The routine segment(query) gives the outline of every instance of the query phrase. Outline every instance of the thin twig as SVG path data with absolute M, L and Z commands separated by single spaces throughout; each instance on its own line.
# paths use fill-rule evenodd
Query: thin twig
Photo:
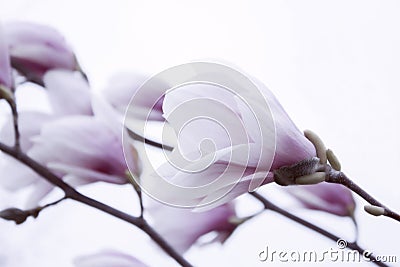
M 37 212 L 40 212 L 47 208 L 58 204 L 62 202 L 68 198 L 64 196 L 64 197 L 53 202 L 47 204 L 41 207 L 35 208 L 35 209 L 39 211 Z
M 29 167 L 46 180 L 64 191 L 66 198 L 72 199 L 102 211 L 140 228 L 170 256 L 183 267 L 191 267 L 192 265 L 181 255 L 164 239 L 151 227 L 143 217 L 135 217 L 88 197 L 82 194 L 77 191 L 54 174 L 48 169 L 21 151 L 6 145 L 0 142 L 0 150 Z
M 258 200 L 263 204 L 266 210 L 271 210 L 280 214 L 285 217 L 294 221 L 320 234 L 336 242 L 341 238 L 303 219 L 294 215 L 287 211 L 275 205 L 258 193 L 252 191 L 251 195 Z M 347 242 L 347 248 L 349 248 L 358 251 L 362 255 L 370 259 L 372 263 L 374 263 L 379 266 L 389 266 L 384 263 L 379 261 L 371 254 L 369 254 L 355 242 Z
M 0 84 L 0 99 L 4 99 L 9 104 L 11 111 L 12 115 L 12 119 L 14 135 L 14 146 L 18 151 L 20 148 L 20 134 L 18 122 L 18 115 L 17 106 L 15 98 L 15 94 L 14 90 L 6 88 Z
M 325 181 L 329 183 L 335 183 L 344 185 L 352 191 L 360 196 L 370 204 L 376 206 L 380 207 L 384 209 L 384 211 L 383 215 L 393 219 L 400 222 L 400 215 L 385 206 L 373 197 L 359 186 L 355 183 L 342 172 L 341 171 L 337 171 L 333 169 L 330 169 L 327 173 L 326 179 Z
M 128 170 L 126 174 L 128 180 L 134 189 L 138 197 L 140 206 L 140 213 L 139 217 L 143 217 L 144 213 L 143 199 L 142 195 L 142 191 L 140 187 L 132 175 Z
M 170 146 L 163 144 L 157 142 L 146 138 L 140 135 L 129 129 L 127 129 L 128 131 L 129 136 L 135 140 L 146 144 L 154 147 L 168 151 L 172 151 L 174 148 Z
M 9 208 L 1 211 L 0 213 L 0 217 L 6 220 L 13 221 L 17 224 L 21 224 L 25 222 L 29 216 L 30 217 L 36 218 L 39 216 L 40 212 L 47 208 L 51 206 L 53 206 L 61 202 L 67 198 L 65 197 L 51 203 L 46 204 L 46 205 L 27 210 L 23 210 L 16 208 Z
M 14 145 L 15 149 L 20 150 L 20 135 L 18 123 L 18 115 L 16 103 L 13 99 L 12 101 L 8 101 L 11 109 L 12 115 L 13 124 L 14 136 Z

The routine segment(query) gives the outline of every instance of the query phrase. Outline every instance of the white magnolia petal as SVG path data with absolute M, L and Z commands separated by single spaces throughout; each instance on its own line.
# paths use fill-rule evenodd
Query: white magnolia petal
M 43 124 L 52 120 L 53 116 L 45 113 L 39 112 L 20 112 L 19 115 L 20 144 L 21 148 L 24 152 L 28 151 L 32 146 L 31 137 L 38 135 Z M 14 139 L 13 120 L 10 116 L 9 118 L 3 126 L 0 132 L 0 140 L 6 144 L 11 146 L 14 145 Z
M 54 189 L 54 185 L 53 185 L 42 178 L 38 179 L 37 178 L 34 188 L 33 192 L 28 196 L 26 203 L 26 207 L 27 209 L 34 208 L 38 207 L 40 205 L 40 201 L 45 197 Z
M 92 94 L 92 104 L 94 115 L 114 132 L 116 136 L 120 136 L 122 138 L 123 117 L 115 111 L 107 101 L 103 98 L 102 97 L 95 94 Z
M 17 190 L 26 187 L 41 178 L 33 171 L 28 167 L 24 165 L 16 160 L 5 155 L 0 155 L 2 158 L 2 163 L 0 167 L 0 173 L 2 173 L 2 176 L 0 180 L 0 185 L 9 190 Z
M 137 259 L 129 255 L 115 251 L 109 250 L 107 251 L 102 251 L 98 253 L 93 254 L 79 257 L 74 260 L 74 266 L 79 267 L 149 267 Z
M 271 174 L 267 172 L 260 172 L 258 173 L 252 174 L 242 178 L 240 181 L 235 184 L 227 184 L 223 187 L 217 188 L 210 194 L 208 195 L 200 201 L 194 211 L 199 212 L 203 212 L 212 209 L 230 201 L 234 199 L 243 194 L 243 192 L 247 192 L 249 187 L 250 183 L 255 180 L 261 184 L 267 184 L 273 182 L 273 178 Z M 232 188 L 227 194 L 227 188 Z
M 48 90 L 48 94 L 52 108 L 56 114 L 61 115 L 78 115 L 76 114 L 88 115 L 92 114 L 90 98 L 90 90 L 87 82 L 80 73 L 64 70 L 56 69 L 58 70 L 51 70 L 46 73 L 43 78 L 45 86 Z
M 74 166 L 66 164 L 54 162 L 47 163 L 47 167 L 54 171 L 56 171 L 64 174 L 73 175 L 77 179 L 82 179 L 86 183 L 91 183 L 100 181 L 117 184 L 123 184 L 127 182 L 126 178 L 120 176 L 114 175 L 110 175 L 99 172 L 89 169 L 77 166 Z M 79 182 L 74 182 L 73 186 L 74 185 L 79 185 Z M 70 179 L 73 177 L 69 177 Z

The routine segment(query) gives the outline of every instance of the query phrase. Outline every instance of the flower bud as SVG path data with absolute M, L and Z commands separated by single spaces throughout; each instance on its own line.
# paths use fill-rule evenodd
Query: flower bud
M 25 76 L 28 80 L 42 84 L 42 77 L 47 70 L 54 69 L 62 69 L 77 70 L 77 63 L 74 55 L 71 49 L 66 43 L 64 38 L 54 29 L 50 27 L 38 24 L 25 22 L 13 22 L 5 24 L 5 39 L 7 40 L 12 66 Z
M 364 208 L 365 211 L 370 214 L 376 216 L 380 216 L 385 214 L 385 209 L 381 207 L 372 205 L 365 205 Z
M 14 221 L 17 224 L 21 224 L 26 221 L 27 217 L 31 215 L 30 214 L 24 211 L 17 208 L 10 208 L 0 212 L 0 217 L 6 220 Z

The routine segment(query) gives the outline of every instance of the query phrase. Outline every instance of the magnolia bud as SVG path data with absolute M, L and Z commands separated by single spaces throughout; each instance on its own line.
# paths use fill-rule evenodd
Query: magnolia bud
M 29 213 L 24 211 L 17 208 L 8 208 L 10 209 L 6 209 L 0 212 L 0 217 L 6 220 L 14 221 L 17 224 L 21 224 L 26 221 L 27 217 L 31 215 Z
M 380 216 L 385 214 L 385 209 L 382 207 L 371 205 L 365 205 L 364 208 L 365 211 L 370 214 L 376 216 Z

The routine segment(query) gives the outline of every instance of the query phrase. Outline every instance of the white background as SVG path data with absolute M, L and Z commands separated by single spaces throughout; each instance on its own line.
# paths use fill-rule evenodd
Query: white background
M 85 0 L 52 1 L 0 0 L 0 20 L 25 19 L 52 25 L 63 33 L 76 52 L 95 89 L 102 89 L 110 76 L 119 71 L 136 71 L 152 74 L 174 65 L 198 59 L 217 59 L 230 62 L 263 81 L 276 95 L 300 129 L 309 128 L 318 133 L 340 158 L 346 173 L 377 198 L 395 210 L 400 211 L 399 181 L 400 143 L 399 135 L 400 97 L 400 3 L 395 1 L 171 1 Z M 48 267 L 53 266 L 68 267 L 75 256 L 105 248 L 112 248 L 132 254 L 152 266 L 177 266 L 141 232 L 125 223 L 87 207 L 69 201 L 43 212 L 37 220 L 32 219 L 18 228 L 9 222 L 0 221 L 0 265 L 8 267 L 35 266 Z M 336 244 L 271 212 L 266 213 L 241 227 L 224 246 L 214 245 L 190 250 L 186 257 L 197 266 L 265 266 L 269 264 L 258 261 L 258 253 L 267 245 L 272 249 L 325 251 Z M 359 222 L 360 244 L 382 255 L 396 255 L 400 262 L 400 225 L 391 219 L 371 217 L 362 211 L 363 202 L 359 198 L 356 216 Z M 271 195 L 286 208 L 323 226 L 346 238 L 355 238 L 350 220 L 303 210 L 277 193 L 275 186 L 267 186 L 261 191 Z M 83 189 L 85 193 L 130 212 L 137 211 L 135 195 L 129 186 L 92 185 Z M 19 195 L 0 192 L 0 208 L 23 204 Z M 250 201 L 240 207 L 243 212 L 246 207 L 257 204 Z M 1 173 L 1 179 L 12 179 L 12 175 Z

